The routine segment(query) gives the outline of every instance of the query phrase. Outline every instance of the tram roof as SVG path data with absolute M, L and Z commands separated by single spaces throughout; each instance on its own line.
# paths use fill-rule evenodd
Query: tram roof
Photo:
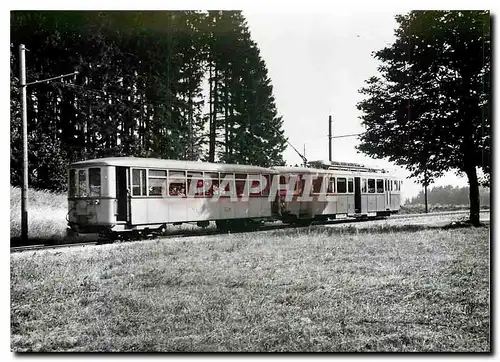
M 249 173 L 274 174 L 278 172 L 272 169 L 258 166 L 235 164 L 212 163 L 196 161 L 176 160 L 152 158 L 128 157 L 110 157 L 108 158 L 104 158 L 94 159 L 76 162 L 71 164 L 70 167 L 112 166 L 116 166 L 140 168 L 148 168 L 171 169 L 183 170 L 202 171 L 234 172 Z
M 367 177 L 367 176 L 375 178 L 393 178 L 396 176 L 388 172 L 384 173 L 373 172 L 368 168 L 365 172 L 361 169 L 357 170 L 355 169 L 351 170 L 343 169 L 325 169 L 305 167 L 297 166 L 299 167 L 279 166 L 271 167 L 280 173 L 290 173 L 292 174 L 296 173 L 307 174 L 330 174 L 353 175 Z

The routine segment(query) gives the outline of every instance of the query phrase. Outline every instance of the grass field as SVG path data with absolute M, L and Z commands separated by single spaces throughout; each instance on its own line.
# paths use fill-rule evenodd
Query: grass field
M 29 190 L 28 195 L 28 225 L 30 238 L 54 240 L 60 240 L 65 237 L 67 224 L 66 220 L 67 208 L 67 196 L 62 193 L 55 193 L 47 191 L 33 190 Z M 10 234 L 11 238 L 20 237 L 21 233 L 21 189 L 16 187 L 10 187 Z
M 157 240 L 11 254 L 11 347 L 13 351 L 374 351 L 490 351 L 489 274 L 489 229 L 485 227 L 448 230 L 436 229 L 406 231 L 402 228 L 365 230 L 313 227 L 265 232 Z

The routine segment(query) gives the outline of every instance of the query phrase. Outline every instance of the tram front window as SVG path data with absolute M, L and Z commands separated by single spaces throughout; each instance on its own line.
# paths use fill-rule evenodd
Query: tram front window
M 85 168 L 80 170 L 78 170 L 78 185 L 77 196 L 80 197 L 86 197 L 88 196 L 87 187 L 87 177 Z
M 75 197 L 76 193 L 76 171 L 75 169 L 71 169 L 69 173 L 69 197 Z
M 89 168 L 89 185 L 90 197 L 102 196 L 101 195 L 101 169 L 99 168 Z

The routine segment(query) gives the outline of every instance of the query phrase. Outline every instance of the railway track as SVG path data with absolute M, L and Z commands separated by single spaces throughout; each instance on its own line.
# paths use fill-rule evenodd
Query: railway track
M 128 241 L 137 241 L 155 238 L 162 238 L 162 239 L 183 237 L 202 236 L 221 235 L 231 233 L 241 233 L 259 231 L 277 230 L 301 227 L 305 227 L 307 226 L 302 226 L 283 224 L 264 224 L 253 229 L 222 231 L 214 227 L 204 229 L 188 230 L 181 230 L 167 233 L 160 235 L 156 234 L 144 235 L 141 237 L 131 237 L 131 238 L 115 240 L 101 239 L 84 242 L 70 242 L 52 245 L 53 244 L 43 244 L 20 246 L 10 248 L 10 252 L 19 252 L 33 250 L 37 250 L 54 249 L 66 247 L 83 246 L 91 245 L 110 244 L 115 242 Z M 318 223 L 314 223 L 311 225 L 323 225 L 358 222 L 377 220 L 380 220 L 384 218 L 380 218 L 376 219 L 359 220 L 353 219 L 339 219 Z
M 104 244 L 109 244 L 122 241 L 137 241 L 158 238 L 164 239 L 178 237 L 207 236 L 231 233 L 241 233 L 259 231 L 279 230 L 293 228 L 307 227 L 308 226 L 292 225 L 278 223 L 272 224 L 268 223 L 252 229 L 226 231 L 222 231 L 214 227 L 212 228 L 189 230 L 180 230 L 166 233 L 161 235 L 155 234 L 144 235 L 121 240 L 110 240 L 102 238 L 98 238 L 94 240 L 83 242 L 71 242 L 56 244 L 43 244 L 20 246 L 10 248 L 11 253 L 16 252 L 51 249 L 82 246 L 88 246 Z M 448 212 L 439 212 L 423 214 L 413 214 L 393 215 L 388 218 L 384 217 L 373 217 L 366 219 L 361 219 L 341 218 L 333 220 L 318 222 L 314 222 L 310 225 L 330 225 L 356 223 L 360 223 L 380 220 L 403 219 L 407 219 L 436 216 L 457 215 L 468 215 L 468 211 L 450 211 Z M 481 210 L 481 214 L 489 213 L 489 210 Z

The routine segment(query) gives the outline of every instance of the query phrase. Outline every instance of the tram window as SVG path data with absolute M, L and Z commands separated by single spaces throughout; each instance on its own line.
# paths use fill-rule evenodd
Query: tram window
M 76 191 L 76 171 L 75 169 L 71 169 L 69 173 L 69 197 L 75 197 Z
M 239 196 L 242 196 L 244 192 L 245 186 L 246 181 L 244 180 L 236 180 L 235 183 L 236 190 L 236 194 Z
M 149 169 L 149 177 L 167 177 L 167 171 L 165 170 L 155 170 Z
M 204 186 L 204 180 L 201 178 L 189 178 L 187 179 L 188 191 L 188 195 L 194 195 L 199 196 L 204 194 L 202 189 L 201 193 L 199 190 L 203 188 Z
M 376 180 L 377 182 L 377 193 L 383 193 L 384 191 L 384 184 L 383 179 L 378 179 Z
M 293 191 L 293 195 L 296 196 L 301 196 L 305 185 L 305 179 L 302 179 L 301 175 L 292 174 L 288 177 L 286 189 L 288 190 L 291 186 L 294 186 Z
M 89 168 L 89 184 L 90 196 L 92 197 L 101 196 L 101 169 L 99 168 Z
M 173 179 L 176 178 L 185 178 L 186 176 L 186 172 L 184 171 L 170 170 L 169 173 L 169 178 Z
M 221 182 L 222 180 L 227 178 L 228 179 L 234 179 L 234 174 L 232 173 L 220 173 L 220 178 Z
M 166 196 L 166 186 L 167 170 L 153 170 L 149 169 L 148 172 L 148 196 Z
M 345 193 L 347 192 L 346 183 L 346 178 L 337 178 L 337 192 L 340 193 Z
M 235 174 L 235 179 L 236 179 L 235 183 L 236 195 L 238 196 L 242 196 L 244 192 L 246 180 L 248 176 L 247 174 Z
M 162 196 L 166 195 L 166 178 L 149 178 L 148 182 L 149 184 L 149 196 Z
M 301 196 L 305 188 L 305 184 L 306 180 L 300 176 L 295 176 L 297 177 L 296 179 L 294 195 L 297 196 Z
M 335 177 L 331 177 L 330 180 L 329 192 L 334 193 L 336 192 L 335 181 Z
M 219 178 L 219 174 L 216 172 L 212 173 L 206 172 L 204 174 L 204 178 L 207 179 L 217 179 Z
M 169 180 L 169 195 L 172 196 L 185 196 L 186 194 L 186 184 L 185 180 L 179 180 L 175 179 L 177 180 Z
M 78 175 L 78 196 L 81 197 L 86 197 L 88 196 L 87 189 L 87 185 L 86 170 L 79 170 Z
M 321 185 L 323 181 L 323 177 L 321 176 L 319 176 L 315 179 L 313 179 L 312 192 L 315 193 L 320 193 L 321 191 Z
M 219 187 L 219 180 L 217 179 L 213 179 L 211 180 L 205 180 L 205 195 L 210 196 L 217 195 L 221 193 Z
M 235 190 L 235 181 L 231 179 L 226 179 L 226 181 L 222 181 L 225 179 L 221 179 L 221 181 L 219 185 L 219 192 L 221 196 L 231 196 L 233 191 Z M 222 186 L 223 182 L 225 184 L 223 188 Z
M 363 193 L 367 193 L 367 180 L 363 178 L 361 181 L 362 186 L 361 188 L 361 192 Z
M 188 171 L 187 174 L 187 194 L 191 196 L 193 195 L 200 196 L 198 195 L 203 195 L 203 191 L 200 192 L 199 189 L 203 188 L 204 183 L 203 178 L 203 173 L 201 172 L 196 172 Z
M 190 178 L 195 178 L 199 179 L 203 178 L 203 174 L 202 172 L 198 172 L 188 171 L 187 173 L 187 177 Z
M 248 177 L 249 183 L 248 188 L 249 186 L 249 191 L 260 186 L 261 184 L 260 182 L 261 176 L 257 174 L 249 174 Z M 260 196 L 261 194 L 261 190 L 257 191 L 259 192 L 251 192 L 250 195 L 255 196 Z
M 132 195 L 135 196 L 146 196 L 146 170 L 144 169 L 133 169 L 132 182 Z
M 333 191 L 333 186 L 334 186 L 332 182 L 332 178 L 328 176 L 326 178 L 325 176 L 324 182 L 327 182 L 327 187 L 326 192 L 328 193 L 332 193 Z
M 287 183 L 286 177 L 284 176 L 280 176 L 280 184 L 283 185 Z
M 252 191 L 250 194 L 250 195 L 255 196 L 259 196 L 263 190 L 260 190 L 261 182 L 257 180 L 252 180 L 250 186 L 249 184 L 250 190 L 253 190 L 258 188 L 259 191 L 255 192 Z
M 176 170 L 169 170 L 168 175 L 168 190 L 170 196 L 186 196 L 186 171 Z
M 204 174 L 204 185 L 205 195 L 208 196 L 212 196 L 219 193 L 219 174 L 215 172 L 212 173 L 206 172 Z
M 221 196 L 231 196 L 231 191 L 235 190 L 234 179 L 234 174 L 232 173 L 222 173 L 221 171 L 219 179 L 220 180 L 219 187 L 219 192 Z M 225 184 L 224 188 L 220 187 L 223 183 Z
M 271 187 L 272 177 L 271 179 L 270 175 L 265 175 L 263 176 L 266 180 L 265 188 L 261 191 L 261 195 L 263 196 L 267 196 L 269 195 L 269 191 Z
M 348 191 L 349 193 L 353 193 L 354 191 L 354 187 L 353 180 L 354 179 L 350 178 L 348 180 Z
M 368 179 L 368 193 L 375 193 L 375 179 Z

